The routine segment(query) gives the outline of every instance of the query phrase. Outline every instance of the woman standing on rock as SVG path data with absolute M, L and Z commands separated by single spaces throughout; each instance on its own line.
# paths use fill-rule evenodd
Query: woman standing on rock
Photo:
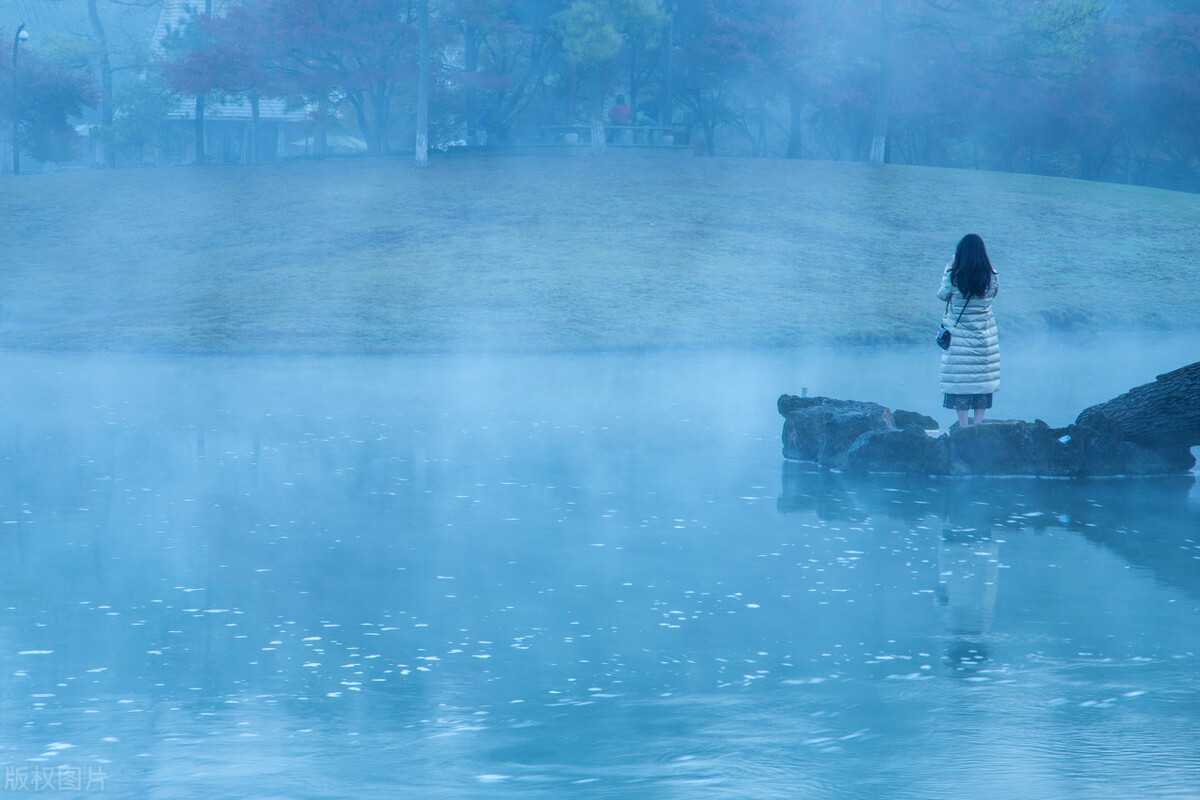
M 977 234 L 967 234 L 958 243 L 954 259 L 946 265 L 937 297 L 947 303 L 943 324 L 953 332 L 949 348 L 942 356 L 940 380 L 945 408 L 957 410 L 960 427 L 982 422 L 987 409 L 992 407 L 993 395 L 1000 387 L 1000 361 L 997 329 L 992 307 L 998 289 L 996 272 L 992 268 L 982 239 Z M 968 422 L 968 410 L 973 410 L 973 418 Z

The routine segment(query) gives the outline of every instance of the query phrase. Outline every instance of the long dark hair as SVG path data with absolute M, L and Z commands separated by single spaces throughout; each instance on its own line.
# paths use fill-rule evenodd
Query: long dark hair
M 958 243 L 951 272 L 951 281 L 965 297 L 983 297 L 991 287 L 994 272 L 987 254 L 984 243 L 980 236 L 974 233 L 965 235 Z

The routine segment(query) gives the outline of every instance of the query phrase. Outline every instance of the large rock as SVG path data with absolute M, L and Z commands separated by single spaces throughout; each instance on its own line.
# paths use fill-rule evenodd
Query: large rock
M 927 434 L 923 428 L 912 426 L 901 430 L 886 430 L 872 431 L 859 437 L 851 446 L 847 454 L 847 470 L 858 472 L 894 472 L 911 474 L 938 475 L 948 474 L 950 463 L 950 437 L 945 435 L 933 438 Z
M 1071 462 L 1067 449 L 1069 442 L 1056 442 L 1058 453 L 1046 440 L 1055 433 L 1044 423 L 1037 422 L 1032 425 L 1022 421 L 1003 421 L 955 429 L 951 442 L 951 455 L 950 475 L 1039 475 L 1066 476 L 1079 471 Z M 1057 434 L 1064 437 L 1064 431 Z
M 896 428 L 900 429 L 915 428 L 919 430 L 926 431 L 938 430 L 940 426 L 936 420 L 929 416 L 916 412 L 896 409 L 892 411 L 893 419 Z
M 836 469 L 845 469 L 849 449 L 861 435 L 873 431 L 895 430 L 890 410 L 876 403 L 837 400 L 823 397 L 807 398 L 785 395 L 778 398 L 777 407 L 785 417 L 783 434 L 784 456 L 790 459 L 815 462 L 821 466 Z

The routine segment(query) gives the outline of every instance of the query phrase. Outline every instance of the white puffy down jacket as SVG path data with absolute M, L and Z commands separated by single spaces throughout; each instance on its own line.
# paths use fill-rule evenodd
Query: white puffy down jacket
M 992 394 L 1000 387 L 1000 358 L 997 327 L 992 309 L 992 303 L 998 288 L 997 275 L 993 273 L 990 289 L 983 298 L 973 297 L 968 302 L 962 293 L 951 283 L 950 274 L 951 265 L 947 264 L 937 296 L 941 300 L 950 302 L 943 321 L 947 328 L 953 328 L 950 348 L 942 354 L 940 381 L 941 391 L 945 394 Z M 966 308 L 957 327 L 953 327 L 965 303 Z

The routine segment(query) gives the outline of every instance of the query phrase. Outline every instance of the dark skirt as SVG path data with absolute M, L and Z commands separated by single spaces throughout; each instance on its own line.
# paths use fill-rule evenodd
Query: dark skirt
M 957 410 L 988 409 L 992 408 L 994 395 L 990 394 L 944 394 L 943 408 Z

